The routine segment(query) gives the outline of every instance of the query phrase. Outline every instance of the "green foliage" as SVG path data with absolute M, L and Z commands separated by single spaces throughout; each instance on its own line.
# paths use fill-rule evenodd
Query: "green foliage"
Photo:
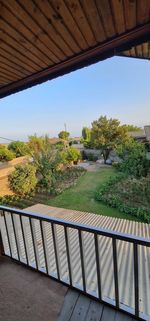
M 68 139 L 70 135 L 70 133 L 66 131 L 61 131 L 58 135 L 59 138 L 64 140 L 68 140 Z
M 136 132 L 141 131 L 141 128 L 137 126 L 132 125 L 128 125 L 126 124 L 122 126 L 129 132 Z
M 94 161 L 94 162 L 98 160 L 98 156 L 97 156 L 92 153 L 90 153 L 87 155 L 87 159 L 90 161 Z
M 118 169 L 123 172 L 129 175 L 139 178 L 147 175 L 150 167 L 150 162 L 146 157 L 146 150 L 144 145 L 133 140 L 134 139 L 130 139 L 125 142 L 117 147 L 117 153 L 121 160 L 121 161 L 118 165 Z
M 60 141 L 55 144 L 55 145 L 58 150 L 63 150 L 65 146 L 65 143 L 62 141 Z
M 29 136 L 29 140 L 28 145 L 30 154 L 32 155 L 33 154 L 37 154 L 43 149 L 43 145 L 44 145 L 46 140 L 48 140 L 48 138 L 46 135 L 45 137 L 43 136 L 39 137 L 35 134 L 31 136 Z
M 62 160 L 64 164 L 68 164 L 67 163 L 69 164 L 73 162 L 79 162 L 77 161 L 81 158 L 81 154 L 79 150 L 73 147 L 69 147 L 66 151 L 63 152 L 62 156 Z
M 11 142 L 8 146 L 8 149 L 13 152 L 15 153 L 16 157 L 24 156 L 28 154 L 28 151 L 27 144 L 23 143 L 25 142 L 17 141 L 13 141 L 15 142 Z
M 61 162 L 61 159 L 60 152 L 55 146 L 50 143 L 48 138 L 46 135 L 45 139 L 43 136 L 42 141 L 42 143 L 38 149 L 32 150 L 32 156 L 34 165 L 36 166 L 38 177 L 40 181 L 41 185 L 42 185 L 49 190 L 51 189 L 54 183 L 55 179 L 55 173 L 57 170 Z
M 122 212 L 126 214 L 130 214 L 143 221 L 150 223 L 150 178 L 140 178 L 142 179 L 129 178 L 121 173 L 114 178 L 111 178 L 97 190 L 95 196 L 96 200 L 101 201 L 110 206 L 118 209 Z
M 16 166 L 14 171 L 9 175 L 8 179 L 10 187 L 12 190 L 14 192 L 19 195 L 25 195 L 29 193 L 34 190 L 37 183 L 36 173 L 36 169 L 33 165 L 29 164 L 18 165 Z
M 15 156 L 14 152 L 13 152 L 9 150 L 8 150 L 6 146 L 0 145 L 0 161 L 4 162 L 5 161 L 10 161 L 15 158 Z
M 82 132 L 82 136 L 84 140 L 85 141 L 89 142 L 91 139 L 91 129 L 87 127 L 83 127 Z
M 70 142 L 72 142 L 72 144 L 78 144 L 80 142 L 76 140 L 74 140 Z
M 120 124 L 119 120 L 110 118 L 108 120 L 106 116 L 102 116 L 97 120 L 93 121 L 92 125 L 91 136 L 91 141 L 93 144 L 95 148 L 100 149 L 102 150 L 102 154 L 104 158 L 104 160 L 105 164 L 109 156 L 110 152 L 110 151 L 117 147 L 118 144 L 122 142 L 128 138 L 127 129 L 122 126 L 120 126 Z

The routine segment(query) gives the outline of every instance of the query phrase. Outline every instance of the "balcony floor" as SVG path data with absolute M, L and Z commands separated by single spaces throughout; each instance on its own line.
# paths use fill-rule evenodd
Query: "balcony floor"
M 10 259 L 5 257 L 0 257 L 0 321 L 51 321 L 126 321 L 133 321 L 133 319 L 123 313 L 114 310 L 113 308 L 105 306 L 83 295 L 78 291 L 69 289 L 68 288 L 49 278 L 14 262 Z
M 34 271 L 30 270 L 23 266 L 11 261 L 11 259 L 4 257 L 0 257 L 0 321 L 53 321 L 58 320 L 58 316 L 62 305 L 64 300 L 65 295 L 67 291 L 67 287 L 41 274 Z

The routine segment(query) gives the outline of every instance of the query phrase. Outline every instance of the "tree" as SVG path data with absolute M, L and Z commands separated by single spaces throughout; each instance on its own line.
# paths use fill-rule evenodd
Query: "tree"
M 82 136 L 84 140 L 84 141 L 89 142 L 90 142 L 91 138 L 91 129 L 87 127 L 83 127 L 82 132 Z
M 10 161 L 15 158 L 15 154 L 11 151 L 7 149 L 8 148 L 2 145 L 0 145 L 0 161 L 4 162 L 5 161 Z
M 23 143 L 25 142 L 17 141 L 13 141 L 15 142 L 11 142 L 8 146 L 8 149 L 13 152 L 15 153 L 16 157 L 24 156 L 28 154 L 28 151 L 27 144 Z
M 32 153 L 38 153 L 42 150 L 44 143 L 45 139 L 49 140 L 48 139 L 48 137 L 47 136 L 43 137 L 44 136 L 39 137 L 35 134 L 30 136 L 29 135 L 29 140 L 28 145 L 30 154 L 32 155 Z
M 136 132 L 141 131 L 141 128 L 137 126 L 124 124 L 123 127 L 129 132 Z
M 109 156 L 111 150 L 115 149 L 117 145 L 124 141 L 129 137 L 126 128 L 120 125 L 120 124 L 119 120 L 110 118 L 108 120 L 106 116 L 102 116 L 97 120 L 93 121 L 92 125 L 91 134 L 91 143 L 92 141 L 94 147 L 98 149 L 101 149 L 105 164 Z
M 55 180 L 55 174 L 58 168 L 61 161 L 60 153 L 59 149 L 56 148 L 56 146 L 51 144 L 48 137 L 49 136 L 39 137 L 35 136 L 32 136 L 29 142 L 29 143 L 31 147 L 31 151 L 30 152 L 33 160 L 33 164 L 36 166 L 37 172 L 38 177 L 40 182 L 46 189 L 50 189 L 52 186 Z
M 23 196 L 29 193 L 35 189 L 37 182 L 36 173 L 36 169 L 33 165 L 29 164 L 21 164 L 23 165 L 18 165 L 16 166 L 14 171 L 10 174 L 9 173 L 8 179 L 10 187 L 16 194 Z
M 129 175 L 136 176 L 134 177 L 139 178 L 147 175 L 150 168 L 150 162 L 146 157 L 146 150 L 144 144 L 139 143 L 134 140 L 131 138 L 125 142 L 117 147 L 117 153 L 121 160 L 121 161 L 118 165 L 119 170 Z
M 58 135 L 59 138 L 64 140 L 68 140 L 68 139 L 70 135 L 70 133 L 66 131 L 61 131 Z

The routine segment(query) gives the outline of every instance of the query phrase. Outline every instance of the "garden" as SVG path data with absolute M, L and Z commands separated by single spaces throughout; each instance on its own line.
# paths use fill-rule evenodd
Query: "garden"
M 101 116 L 98 120 L 94 121 L 91 129 L 84 127 L 82 133 L 82 141 L 84 145 L 99 150 L 104 160 L 104 165 L 99 167 L 94 171 L 87 171 L 78 164 L 81 159 L 83 154 L 76 148 L 69 144 L 69 132 L 61 131 L 59 137 L 61 140 L 52 145 L 48 136 L 39 137 L 36 135 L 30 136 L 28 143 L 13 142 L 7 147 L 0 148 L 6 151 L 4 154 L 11 153 L 17 157 L 27 154 L 30 156 L 30 161 L 26 164 L 17 165 L 8 178 L 10 188 L 15 195 L 2 197 L 0 199 L 0 204 L 15 206 L 20 208 L 24 208 L 37 203 L 42 203 L 53 206 L 67 208 L 104 215 L 117 217 L 145 222 L 150 223 L 150 162 L 147 158 L 147 144 L 136 141 L 128 135 L 128 129 L 139 130 L 138 127 L 123 125 L 116 119 L 107 119 L 106 116 Z M 117 160 L 113 162 L 112 166 L 105 165 L 112 150 L 116 152 Z M 92 164 L 97 159 L 91 158 Z

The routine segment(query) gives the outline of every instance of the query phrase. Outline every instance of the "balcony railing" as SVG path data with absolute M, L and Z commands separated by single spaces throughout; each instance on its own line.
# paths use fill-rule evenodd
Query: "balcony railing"
M 78 289 L 86 294 L 110 305 L 117 309 L 123 310 L 139 319 L 150 320 L 149 312 L 140 307 L 140 302 L 145 300 L 141 296 L 140 292 L 141 282 L 141 263 L 139 255 L 141 248 L 148 251 L 148 259 L 150 255 L 149 249 L 150 245 L 150 240 L 143 238 L 81 224 L 77 224 L 72 222 L 52 217 L 35 214 L 2 206 L 0 206 L 0 227 L 2 240 L 4 251 L 4 255 L 8 256 L 17 261 L 46 274 L 70 286 Z M 130 300 L 123 299 L 121 289 L 128 281 L 129 275 L 126 275 L 126 279 L 120 279 L 120 264 L 118 261 L 118 253 L 123 245 L 129 247 L 131 256 L 126 258 L 126 266 L 131 263 L 133 275 L 133 288 L 134 298 Z M 103 271 L 105 270 L 106 260 L 109 260 L 109 267 L 107 264 L 107 279 L 104 275 Z M 102 253 L 101 247 L 105 241 L 107 253 Z M 149 272 L 145 267 L 144 272 L 148 274 L 147 277 L 149 279 Z M 123 255 L 127 255 L 124 249 Z M 105 254 L 105 260 L 102 258 Z M 104 287 L 107 283 L 107 289 Z M 130 295 L 130 287 L 129 289 L 129 297 Z

